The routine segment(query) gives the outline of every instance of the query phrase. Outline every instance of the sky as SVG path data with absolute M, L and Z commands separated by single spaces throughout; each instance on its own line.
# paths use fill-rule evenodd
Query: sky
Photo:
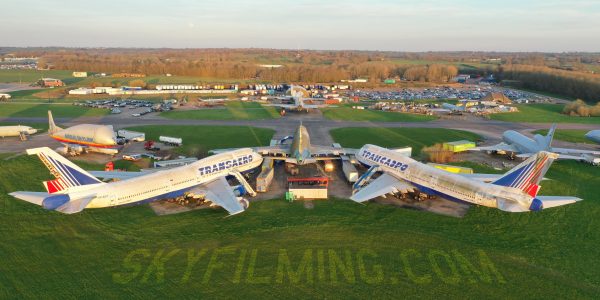
M 529 51 L 552 52 L 577 51 L 600 52 L 600 0 L 490 0 L 486 1 L 458 0 L 451 1 L 429 0 L 347 0 L 341 1 L 231 0 L 181 0 L 159 1 L 105 0 L 101 1 L 75 0 L 2 0 L 0 11 L 0 46 L 28 46 L 178 48 L 256 48 L 409 51 Z

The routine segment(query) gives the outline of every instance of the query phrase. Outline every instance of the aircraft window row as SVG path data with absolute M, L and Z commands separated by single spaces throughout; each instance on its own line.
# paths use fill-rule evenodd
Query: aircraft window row
M 140 193 L 134 194 L 129 195 L 124 197 L 119 197 L 118 200 L 122 200 L 129 199 L 133 197 L 140 196 L 148 193 L 157 191 L 166 188 L 164 187 L 160 187 L 162 188 L 157 188 L 145 191 Z

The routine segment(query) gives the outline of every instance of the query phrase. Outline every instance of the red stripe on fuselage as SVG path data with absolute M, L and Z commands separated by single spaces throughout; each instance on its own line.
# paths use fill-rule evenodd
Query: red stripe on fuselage
M 84 145 L 99 148 L 117 149 L 117 145 L 108 145 L 93 143 L 81 141 L 67 139 L 65 138 L 55 136 L 51 136 L 51 137 L 60 142 L 74 144 Z

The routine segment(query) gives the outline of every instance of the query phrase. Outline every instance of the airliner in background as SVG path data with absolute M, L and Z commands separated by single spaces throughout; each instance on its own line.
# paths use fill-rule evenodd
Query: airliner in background
M 12 125 L 8 126 L 0 126 L 0 136 L 1 138 L 8 137 L 14 137 L 23 136 L 21 135 L 27 136 L 35 134 L 38 130 L 33 128 L 29 126 L 19 125 Z
M 582 199 L 566 196 L 537 196 L 540 187 L 539 183 L 552 163 L 559 155 L 543 151 L 537 153 L 512 169 L 489 183 L 459 174 L 450 173 L 419 162 L 388 149 L 372 145 L 364 145 L 355 157 L 362 163 L 371 167 L 354 185 L 354 192 L 351 199 L 357 202 L 363 202 L 387 194 L 404 193 L 417 190 L 423 193 L 442 196 L 443 198 L 496 208 L 509 212 L 539 211 L 543 209 L 574 203 Z M 378 171 L 383 171 L 382 175 L 366 185 L 368 178 Z
M 520 133 L 513 130 L 505 131 L 502 136 L 503 142 L 492 146 L 478 147 L 469 149 L 475 151 L 502 152 L 513 154 L 517 154 L 516 157 L 525 158 L 530 156 L 540 151 L 547 151 L 559 154 L 558 159 L 585 160 L 584 154 L 591 155 L 600 155 L 600 151 L 552 147 L 552 143 L 556 128 L 556 124 L 553 124 L 545 137 L 539 134 L 534 135 L 532 139 Z
M 311 109 L 316 109 L 326 107 L 330 105 L 324 104 L 309 104 L 305 103 L 305 100 L 309 100 L 308 95 L 308 91 L 301 86 L 291 85 L 290 90 L 289 88 L 290 93 L 290 97 L 293 102 L 292 104 L 285 104 L 281 103 L 271 104 L 265 104 L 265 106 L 271 106 L 278 107 L 285 110 L 291 110 L 300 112 L 304 111 L 308 112 Z M 319 99 L 317 100 L 321 101 L 324 99 Z
M 106 183 L 101 181 L 62 156 L 47 147 L 26 150 L 29 155 L 37 155 L 56 179 L 44 182 L 47 192 L 36 192 L 20 191 L 9 193 L 13 197 L 42 206 L 43 208 L 69 214 L 76 213 L 88 208 L 99 208 L 141 203 L 183 196 L 195 196 L 204 195 L 206 199 L 226 209 L 231 215 L 243 212 L 249 205 L 248 200 L 236 196 L 233 189 L 226 180 L 226 176 L 234 176 L 252 196 L 256 194 L 246 181 L 241 173 L 251 170 L 261 165 L 263 158 L 259 154 L 248 148 L 232 151 L 208 157 L 188 165 L 161 171 L 149 173 L 139 172 L 114 172 L 114 178 L 118 178 L 119 173 L 126 173 L 121 181 Z
M 119 153 L 119 147 L 117 143 L 116 133 L 111 125 L 81 124 L 63 129 L 55 124 L 51 111 L 48 111 L 49 128 L 48 130 L 49 136 L 65 145 L 63 150 L 65 154 L 78 154 L 90 151 L 100 153 L 113 155 Z

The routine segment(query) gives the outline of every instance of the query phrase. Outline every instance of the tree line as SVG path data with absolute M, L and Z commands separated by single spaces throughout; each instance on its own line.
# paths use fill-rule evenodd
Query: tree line
M 496 73 L 498 79 L 503 80 L 511 80 L 515 81 L 518 87 L 526 88 L 541 91 L 545 91 L 574 98 L 582 99 L 587 102 L 594 103 L 600 101 L 600 76 L 595 74 L 554 69 L 546 66 L 516 65 L 501 65 Z

